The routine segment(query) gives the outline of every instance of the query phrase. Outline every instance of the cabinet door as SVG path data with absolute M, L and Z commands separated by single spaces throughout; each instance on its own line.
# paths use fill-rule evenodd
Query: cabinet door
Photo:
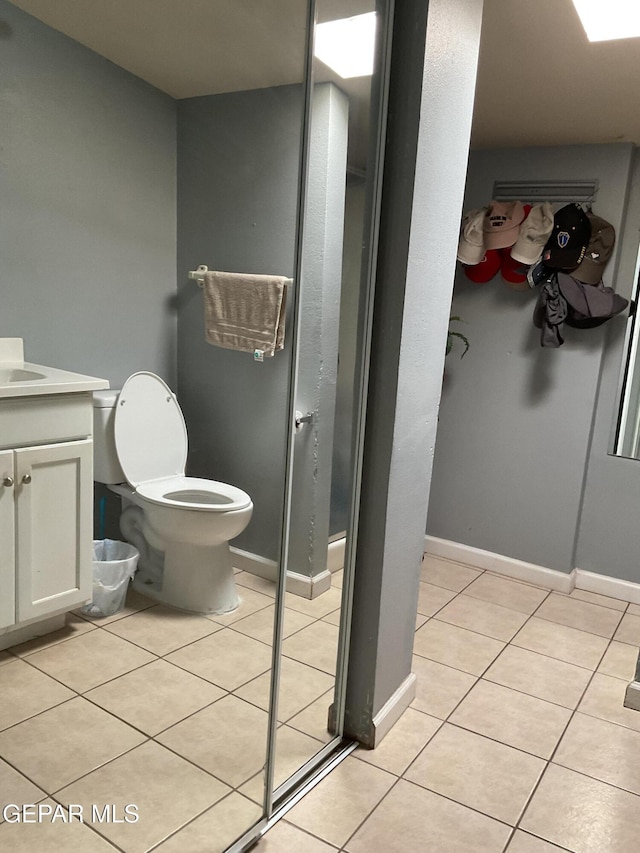
M 91 597 L 92 551 L 92 444 L 90 440 L 27 448 L 15 451 L 16 492 L 17 590 L 17 622 L 72 608 Z
M 13 456 L 13 451 L 1 451 L 0 456 L 0 629 L 13 625 L 15 621 L 15 524 L 14 501 L 15 478 Z

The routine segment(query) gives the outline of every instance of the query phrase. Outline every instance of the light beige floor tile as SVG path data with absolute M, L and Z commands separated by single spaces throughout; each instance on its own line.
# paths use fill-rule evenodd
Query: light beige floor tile
M 302 597 L 289 592 L 285 593 L 285 606 L 298 611 L 314 618 L 319 619 L 340 607 L 342 598 L 342 589 L 332 587 L 316 598 L 311 600 Z
M 572 712 L 568 709 L 482 679 L 473 688 L 450 717 L 450 722 L 542 758 L 550 758 L 564 731 Z
M 581 699 L 592 675 L 592 671 L 517 646 L 509 645 L 490 667 L 485 674 L 485 679 L 539 698 L 571 709 L 575 708 Z
M 417 613 L 428 617 L 432 616 L 448 603 L 456 596 L 455 592 L 427 583 L 421 581 L 419 585 L 419 592 Z
M 614 636 L 615 640 L 637 646 L 640 646 L 640 616 L 633 613 L 626 613 L 623 617 L 617 630 Z
M 238 787 L 262 768 L 266 758 L 268 713 L 234 696 L 229 695 L 159 735 L 156 740 L 231 786 Z
M 26 656 L 74 638 L 91 631 L 95 630 L 96 626 L 72 613 L 66 614 L 66 623 L 64 627 L 56 631 L 48 633 L 18 645 L 11 647 L 11 653 L 20 657 Z
M 533 616 L 524 626 L 512 641 L 513 645 L 589 669 L 594 670 L 599 664 L 608 644 L 605 638 L 569 627 L 538 618 Z
M 416 617 L 415 626 L 415 630 L 417 631 L 423 625 L 428 621 L 429 617 L 425 616 L 422 615 L 418 613 Z
M 228 787 L 156 743 L 148 742 L 92 773 L 58 793 L 57 798 L 63 802 L 83 805 L 85 816 L 91 814 L 91 804 L 114 804 L 121 816 L 126 805 L 136 805 L 139 819 L 136 823 L 101 823 L 99 829 L 102 834 L 129 853 L 142 853 L 229 793 Z
M 333 625 L 339 626 L 341 621 L 341 609 L 339 608 L 330 613 L 323 617 L 321 620 Z M 419 617 L 422 618 L 427 618 L 425 617 Z
M 328 724 L 329 710 L 330 706 L 334 700 L 334 692 L 332 688 L 298 714 L 288 720 L 288 725 L 319 740 L 324 743 L 328 742 L 335 734 L 328 730 Z
M 233 623 L 233 629 L 262 642 L 268 645 L 272 645 L 273 640 L 275 613 L 275 606 L 272 605 Z M 287 637 L 315 621 L 313 618 L 285 607 L 285 615 L 283 623 L 283 637 Z
M 83 692 L 97 686 L 154 660 L 156 656 L 102 629 L 95 629 L 66 642 L 52 646 L 29 656 L 29 663 L 76 691 Z
M 640 806 L 640 800 L 637 796 L 552 764 L 548 768 L 528 807 L 521 824 L 521 828 L 575 853 L 628 853 L 637 849 L 637 823 Z
M 163 605 L 145 610 L 106 626 L 106 630 L 161 657 L 167 654 L 217 631 L 220 627 L 207 618 L 177 610 Z
M 634 678 L 639 652 L 638 647 L 626 644 L 616 641 L 612 641 L 607 650 L 599 666 L 597 671 L 601 673 L 630 681 Z
M 334 684 L 334 677 L 313 667 L 308 666 L 290 658 L 282 657 L 278 698 L 278 720 L 285 722 L 324 694 Z M 265 710 L 269 708 L 271 673 L 267 672 L 236 690 L 234 694 Z
M 423 561 L 421 569 L 421 580 L 425 582 L 457 592 L 461 591 L 479 576 L 483 572 L 443 558 L 426 555 Z
M 536 617 L 542 619 L 608 638 L 613 637 L 621 618 L 620 612 L 556 593 L 551 593 L 536 612 Z
M 9 662 L 12 662 L 16 660 L 15 656 L 5 651 L 0 651 L 0 666 Z
M 630 615 L 640 616 L 640 605 L 634 603 L 630 603 L 626 612 Z
M 576 588 L 571 592 L 569 597 L 578 599 L 583 601 L 602 606 L 622 612 L 626 611 L 628 607 L 628 602 Z
M 548 591 L 507 579 L 485 572 L 465 589 L 463 594 L 531 615 L 548 595 Z
M 274 789 L 282 784 L 316 754 L 322 747 L 322 743 L 293 728 L 283 725 L 278 728 L 276 738 L 274 776 Z M 241 786 L 240 792 L 258 804 L 262 803 L 264 799 L 265 784 L 264 773 L 261 772 L 254 776 Z
M 623 706 L 625 692 L 627 685 L 627 681 L 596 673 L 593 678 L 578 709 L 583 713 L 621 725 L 640 732 L 640 712 L 628 709 Z
M 441 621 L 437 619 L 431 619 L 415 633 L 414 653 L 419 655 L 474 675 L 481 675 L 503 649 L 505 644 L 499 641 Z
M 504 822 L 515 825 L 545 766 L 545 762 L 540 759 L 473 733 L 445 723 L 405 774 L 405 778 Z
M 271 648 L 260 642 L 229 629 L 223 629 L 175 652 L 167 656 L 168 661 L 208 680 L 226 690 L 233 690 L 271 668 L 272 653 Z
M 490 602 L 470 597 L 464 594 L 459 594 L 453 601 L 438 612 L 437 619 L 478 633 L 498 640 L 509 641 L 528 619 L 528 615 Z
M 3 813 L 5 805 L 12 804 L 20 805 L 37 803 L 46 798 L 46 793 L 40 789 L 24 776 L 0 758 L 0 800 L 0 824 L 4 819 Z M 8 815 L 11 821 L 13 815 Z M 0 843 L 0 849 L 4 849 Z
M 396 781 L 397 777 L 361 761 L 347 759 L 323 780 L 322 784 L 311 790 L 288 814 L 287 821 L 338 847 L 342 846 L 362 822 L 367 817 Z
M 337 848 L 324 842 L 301 830 L 284 820 L 281 820 L 262 838 L 254 853 L 333 853 Z
M 273 596 L 255 591 L 248 587 L 239 585 L 237 588 L 239 599 L 239 605 L 236 610 L 226 614 L 213 614 L 206 617 L 218 624 L 225 625 L 231 625 L 247 616 L 264 608 L 273 605 Z
M 282 642 L 282 652 L 286 656 L 315 667 L 334 676 L 336 669 L 336 662 L 339 631 L 338 627 L 319 620 L 286 639 Z
M 225 695 L 224 691 L 209 682 L 163 660 L 158 660 L 88 692 L 86 698 L 151 736 L 158 733 Z
M 354 757 L 369 763 L 400 776 L 417 756 L 442 724 L 442 721 L 409 707 L 375 749 L 371 750 L 360 748 L 354 753 Z
M 146 737 L 79 696 L 56 707 L 0 733 L 0 755 L 45 791 L 51 793 L 144 741 Z
M 637 759 L 640 752 L 640 733 L 612 723 L 577 713 L 572 720 L 553 760 L 555 763 L 636 794 L 640 794 L 640 764 Z
M 212 853 L 223 853 L 231 844 L 262 816 L 262 808 L 255 803 L 235 792 L 233 792 L 156 848 L 153 849 L 162 853 Z
M 503 824 L 401 779 L 350 840 L 344 849 L 352 853 L 430 853 L 502 853 L 509 834 L 509 828 Z
M 98 835 L 84 823 L 73 817 L 67 823 L 61 815 L 69 816 L 69 810 L 51 799 L 45 799 L 42 804 L 52 810 L 48 816 L 44 814 L 39 822 L 4 823 L 0 828 L 0 849 L 17 853 L 57 853 L 62 850 L 66 853 L 115 853 L 116 848 Z M 61 811 L 56 812 L 56 807 L 60 807 Z
M 276 594 L 276 582 L 259 576 L 246 571 L 241 571 L 234 576 L 235 583 L 240 586 L 251 589 L 262 594 L 267 595 L 274 598 Z
M 514 835 L 506 852 L 507 853 L 566 853 L 566 851 L 545 841 L 518 830 Z
M 95 626 L 104 626 L 138 612 L 158 605 L 157 601 L 141 594 L 131 586 L 129 586 L 126 596 L 124 608 L 116 613 L 108 617 L 94 618 L 87 614 L 83 614 L 80 610 L 74 611 L 75 614 L 88 621 Z
M 0 668 L 0 729 L 4 729 L 74 697 L 75 693 L 22 660 L 14 657 L 11 663 Z
M 477 677 L 418 656 L 414 654 L 412 662 L 412 670 L 417 677 L 416 696 L 412 703 L 413 708 L 442 720 L 446 719 L 471 688 L 476 681 Z

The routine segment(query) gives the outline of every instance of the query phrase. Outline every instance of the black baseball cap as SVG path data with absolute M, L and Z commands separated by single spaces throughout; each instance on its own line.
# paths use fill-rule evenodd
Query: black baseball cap
M 576 269 L 584 257 L 591 238 L 591 224 L 586 214 L 578 204 L 570 203 L 559 210 L 555 213 L 553 230 L 543 250 L 542 259 L 545 266 L 552 269 L 570 271 Z

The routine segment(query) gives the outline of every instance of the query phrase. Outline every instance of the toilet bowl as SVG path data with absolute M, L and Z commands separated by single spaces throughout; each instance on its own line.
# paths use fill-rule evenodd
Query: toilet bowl
M 238 603 L 228 542 L 246 528 L 253 511 L 252 499 L 243 490 L 222 482 L 184 476 L 188 447 L 184 417 L 173 393 L 161 378 L 149 372 L 138 372 L 128 378 L 120 392 L 95 392 L 94 401 L 94 480 L 108 484 L 122 499 L 121 531 L 125 539 L 138 548 L 140 557 L 133 586 L 144 594 L 181 609 L 204 614 L 223 613 L 236 609 Z

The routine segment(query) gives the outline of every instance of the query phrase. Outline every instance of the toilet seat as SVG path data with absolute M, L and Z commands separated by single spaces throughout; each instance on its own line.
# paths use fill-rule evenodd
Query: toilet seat
M 216 481 L 206 479 L 176 476 L 163 480 L 142 484 L 136 490 L 141 497 L 153 503 L 185 509 L 191 509 L 210 512 L 222 511 L 226 512 L 244 509 L 251 505 L 251 500 L 245 492 L 231 485 Z
M 114 434 L 117 456 L 127 481 L 143 499 L 163 506 L 211 512 L 225 512 L 248 508 L 252 500 L 245 492 L 231 485 L 207 479 L 186 477 L 185 473 L 188 445 L 186 426 L 181 409 L 172 391 L 160 377 L 147 371 L 133 374 L 125 382 L 118 398 L 114 419 Z

